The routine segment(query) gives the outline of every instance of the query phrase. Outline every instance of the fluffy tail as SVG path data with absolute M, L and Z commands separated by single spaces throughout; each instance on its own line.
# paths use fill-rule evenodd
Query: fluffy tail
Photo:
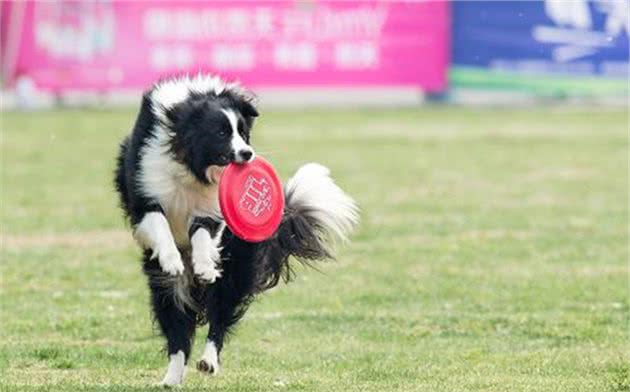
M 334 258 L 335 245 L 340 242 L 346 242 L 349 234 L 359 222 L 359 211 L 355 202 L 334 183 L 327 168 L 319 164 L 312 163 L 302 166 L 286 184 L 284 188 L 286 204 L 283 219 L 274 237 L 257 245 L 254 256 L 260 269 L 258 275 L 263 280 L 256 283 L 258 292 L 277 286 L 280 279 L 289 281 L 293 275 L 289 259 L 290 255 L 309 266 L 315 261 Z

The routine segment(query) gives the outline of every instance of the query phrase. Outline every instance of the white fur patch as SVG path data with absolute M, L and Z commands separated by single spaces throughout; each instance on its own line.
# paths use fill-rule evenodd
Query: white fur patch
M 247 161 L 252 161 L 255 157 L 254 151 L 243 139 L 238 131 L 238 120 L 236 114 L 231 110 L 222 109 L 222 111 L 228 119 L 232 129 L 232 135 L 231 146 L 236 156 L 236 161 L 238 162 L 242 161 L 239 155 L 239 152 L 244 151 L 250 151 L 252 154 L 251 158 Z
M 185 367 L 185 356 L 183 351 L 179 350 L 176 354 L 172 354 L 169 358 L 169 362 L 166 373 L 160 385 L 165 386 L 176 386 L 181 384 L 183 380 L 184 373 Z
M 220 239 L 221 231 L 214 239 L 205 228 L 200 228 L 196 230 L 191 239 L 192 251 L 192 261 L 194 273 L 204 280 L 212 283 L 221 277 L 221 270 L 217 268 L 221 257 L 220 252 Z
M 205 346 L 204 351 L 201 358 L 200 357 L 200 361 L 205 361 L 213 370 L 212 374 L 219 374 L 220 368 L 218 357 L 218 352 L 216 346 L 214 342 L 210 340 L 208 340 Z
M 221 109 L 221 110 L 227 118 L 229 122 L 233 132 L 233 137 L 235 135 L 234 134 L 238 134 L 238 126 L 237 128 L 238 122 L 237 117 L 235 113 L 230 109 Z
M 319 164 L 312 163 L 302 166 L 290 180 L 285 184 L 285 193 L 289 198 L 287 204 L 303 209 L 320 223 L 325 235 L 345 242 L 349 234 L 358 223 L 359 219 L 359 211 L 355 201 L 340 189 L 331 178 L 329 169 Z
M 142 247 L 153 250 L 152 258 L 158 257 L 159 263 L 163 271 L 173 275 L 183 274 L 184 266 L 167 221 L 163 214 L 159 212 L 150 212 L 145 215 L 134 231 L 134 236 Z
M 217 184 L 206 185 L 199 182 L 185 166 L 177 162 L 171 157 L 169 149 L 169 142 L 172 136 L 167 129 L 161 126 L 156 126 L 153 136 L 141 150 L 139 184 L 143 194 L 147 197 L 156 199 L 164 211 L 174 238 L 178 245 L 185 246 L 189 245 L 188 228 L 192 217 L 212 217 L 216 218 L 221 216 L 218 200 L 218 188 Z
M 186 100 L 189 96 L 191 91 L 199 93 L 207 93 L 212 92 L 216 95 L 221 94 L 226 88 L 226 83 L 220 78 L 216 76 L 202 74 L 200 73 L 194 77 L 184 76 L 178 78 L 168 79 L 160 82 L 155 85 L 151 95 L 151 99 L 155 104 L 153 108 L 155 114 L 159 119 L 168 123 L 168 120 L 165 115 L 165 111 Z

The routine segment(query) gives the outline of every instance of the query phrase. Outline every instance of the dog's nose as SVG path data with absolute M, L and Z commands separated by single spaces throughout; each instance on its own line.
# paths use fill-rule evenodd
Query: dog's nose
M 241 159 L 246 162 L 247 162 L 252 158 L 253 154 L 254 153 L 250 150 L 240 150 L 238 154 Z

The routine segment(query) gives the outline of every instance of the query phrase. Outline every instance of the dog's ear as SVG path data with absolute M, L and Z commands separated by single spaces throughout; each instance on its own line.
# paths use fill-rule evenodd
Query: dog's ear
M 240 95 L 236 95 L 236 106 L 242 115 L 244 119 L 246 125 L 249 130 L 253 128 L 255 118 L 259 116 L 259 112 L 254 105 L 254 99 L 253 95 L 242 95 L 238 94 Z
M 193 100 L 182 103 L 176 105 L 170 109 L 166 111 L 166 117 L 170 120 L 172 124 L 179 124 L 183 121 L 198 121 L 201 117 L 205 108 L 204 106 L 204 102 L 200 100 Z
M 235 107 L 236 107 L 246 120 L 249 123 L 253 122 L 254 118 L 259 116 L 259 113 L 255 106 L 256 98 L 254 94 L 244 89 L 237 84 L 233 84 L 226 90 L 225 94 Z
M 248 100 L 240 99 L 239 109 L 244 117 L 258 117 L 259 115 L 258 111 L 252 103 L 251 100 Z

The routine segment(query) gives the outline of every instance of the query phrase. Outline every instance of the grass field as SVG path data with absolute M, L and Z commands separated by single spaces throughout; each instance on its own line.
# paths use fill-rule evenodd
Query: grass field
M 330 166 L 336 179 L 362 206 L 362 223 L 351 244 L 341 250 L 338 261 L 322 266 L 321 271 L 300 270 L 296 281 L 266 294 L 253 305 L 223 354 L 223 373 L 210 379 L 189 368 L 185 390 L 252 391 L 630 391 L 630 373 L 628 265 L 628 119 L 625 110 L 560 108 L 505 110 L 424 107 L 416 110 L 346 111 L 264 114 L 255 132 L 254 145 L 275 164 L 285 180 L 302 162 L 318 161 Z M 60 111 L 44 113 L 2 113 L 2 255 L 0 363 L 0 391 L 146 390 L 161 378 L 165 365 L 161 339 L 151 327 L 148 298 L 135 247 L 117 209 L 110 181 L 117 144 L 134 122 L 133 111 Z M 201 337 L 191 359 L 200 356 Z

